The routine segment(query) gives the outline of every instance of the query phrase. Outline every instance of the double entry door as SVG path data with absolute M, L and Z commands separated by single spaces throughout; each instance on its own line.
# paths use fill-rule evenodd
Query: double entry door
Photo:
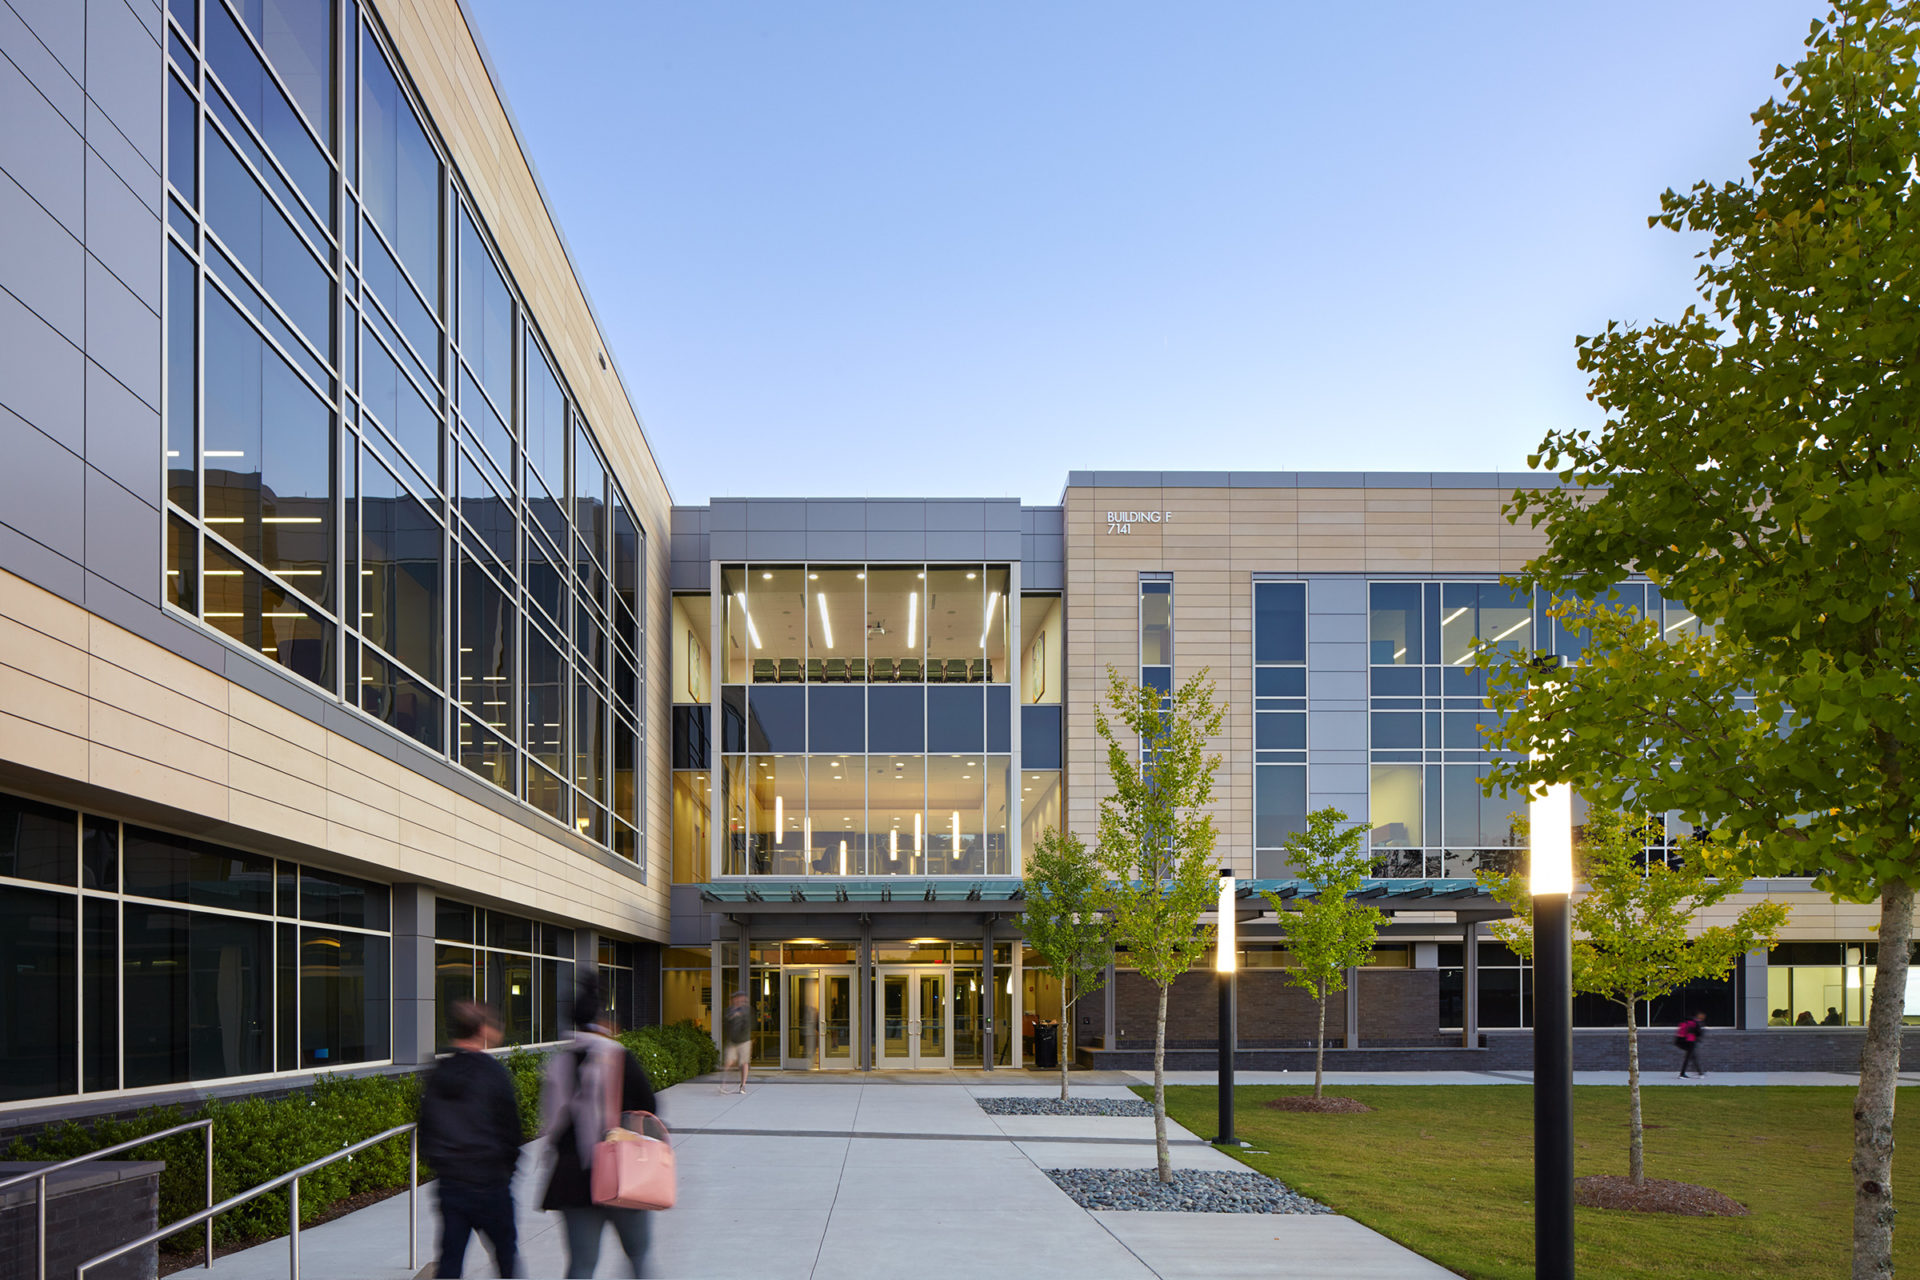
M 782 1059 L 784 1068 L 802 1070 L 850 1070 L 855 1068 L 854 1039 L 858 1022 L 856 1003 L 858 986 L 854 967 L 785 969 L 785 998 Z
M 886 1069 L 925 1069 L 952 1066 L 952 981 L 950 967 L 890 967 L 878 969 L 874 976 L 878 1017 L 875 1066 Z

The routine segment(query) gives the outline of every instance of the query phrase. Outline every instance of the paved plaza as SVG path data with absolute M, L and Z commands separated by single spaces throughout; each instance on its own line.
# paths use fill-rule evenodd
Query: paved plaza
M 997 1272 L 1082 1280 L 1140 1280 L 1231 1276 L 1297 1280 L 1338 1275 L 1344 1280 L 1442 1280 L 1452 1274 L 1353 1221 L 1339 1216 L 1088 1212 L 1055 1187 L 1043 1171 L 1059 1167 L 1152 1167 L 1154 1158 L 1151 1118 L 988 1116 L 974 1101 L 976 1094 L 1054 1096 L 1057 1088 L 1006 1072 L 1007 1083 L 829 1079 L 759 1083 L 744 1097 L 722 1093 L 712 1080 L 685 1083 L 662 1094 L 662 1111 L 675 1132 L 681 1202 L 656 1216 L 648 1274 L 664 1278 L 751 1277 L 755 1280 L 920 1276 L 957 1277 Z M 407 1266 L 405 1195 L 301 1233 L 304 1280 L 404 1280 L 418 1273 Z M 531 1207 L 545 1181 L 532 1143 L 517 1188 L 524 1270 L 531 1278 L 564 1276 L 564 1239 L 558 1216 Z M 284 1239 L 219 1259 L 214 1280 L 274 1280 L 287 1274 L 287 1243 Z M 1170 1125 L 1175 1165 L 1181 1168 L 1238 1170 L 1245 1168 L 1179 1125 Z M 420 1265 L 432 1265 L 436 1229 L 431 1186 L 421 1192 Z M 598 1275 L 623 1275 L 624 1260 L 609 1234 Z M 1076 1088 L 1080 1096 L 1131 1097 L 1122 1083 Z M 493 1274 L 478 1243 L 469 1250 L 467 1274 Z

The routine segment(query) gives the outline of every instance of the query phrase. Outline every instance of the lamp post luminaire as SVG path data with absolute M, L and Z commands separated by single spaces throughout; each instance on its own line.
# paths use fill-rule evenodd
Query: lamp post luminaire
M 1570 785 L 1550 784 L 1529 797 L 1529 822 L 1534 964 L 1534 1091 L 1536 1280 L 1571 1280 L 1574 1275 L 1571 1017 L 1571 935 L 1570 900 L 1573 884 Z
M 1234 1128 L 1234 1059 L 1237 1043 L 1235 988 L 1237 972 L 1236 889 L 1231 867 L 1221 867 L 1219 871 L 1218 921 L 1216 928 L 1215 967 L 1219 986 L 1218 1053 L 1218 1136 L 1214 1139 L 1215 1145 L 1237 1145 Z

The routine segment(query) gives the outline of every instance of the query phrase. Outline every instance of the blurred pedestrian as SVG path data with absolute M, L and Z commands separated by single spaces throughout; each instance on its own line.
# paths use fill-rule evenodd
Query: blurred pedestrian
M 486 1051 L 502 1043 L 500 1018 L 490 1008 L 468 999 L 453 1004 L 447 1017 L 452 1052 L 435 1066 L 423 1089 L 418 1122 L 419 1154 L 437 1174 L 437 1195 L 441 1216 L 441 1240 L 437 1276 L 460 1277 L 469 1238 L 475 1231 L 486 1236 L 499 1276 L 518 1276 L 517 1236 L 511 1182 L 521 1150 L 521 1122 L 513 1085 L 505 1067 Z
M 646 1210 L 596 1205 L 592 1196 L 593 1150 L 610 1128 L 622 1127 L 625 1112 L 656 1112 L 655 1094 L 639 1060 L 611 1036 L 611 1022 L 602 1006 L 597 984 L 590 978 L 579 985 L 572 1010 L 574 1027 L 571 1046 L 550 1054 L 542 1094 L 543 1130 L 553 1147 L 553 1166 L 542 1207 L 563 1213 L 568 1253 L 566 1276 L 587 1280 L 594 1275 L 605 1228 L 611 1224 L 628 1258 L 630 1275 L 640 1276 L 648 1244 L 649 1226 Z M 608 1104 L 616 1080 L 620 1104 L 617 1110 Z
M 732 997 L 723 1024 L 724 1045 L 722 1066 L 723 1072 L 730 1072 L 737 1066 L 739 1074 L 738 1094 L 746 1094 L 750 1066 L 753 1017 L 747 992 L 737 990 Z M 722 1092 L 734 1092 L 723 1085 Z
M 1698 1043 L 1705 1033 L 1705 1014 L 1696 1012 L 1693 1017 L 1682 1022 L 1676 1030 L 1676 1044 L 1683 1052 L 1683 1059 L 1679 1074 L 1680 1078 L 1686 1078 L 1689 1064 L 1694 1067 L 1697 1076 L 1703 1077 L 1705 1073 L 1700 1066 L 1697 1054 Z

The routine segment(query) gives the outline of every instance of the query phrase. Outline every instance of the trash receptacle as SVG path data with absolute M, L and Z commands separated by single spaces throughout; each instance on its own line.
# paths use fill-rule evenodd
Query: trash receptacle
M 1057 1069 L 1059 1065 L 1059 1026 L 1057 1022 L 1037 1021 L 1034 1030 L 1034 1066 L 1043 1069 Z

